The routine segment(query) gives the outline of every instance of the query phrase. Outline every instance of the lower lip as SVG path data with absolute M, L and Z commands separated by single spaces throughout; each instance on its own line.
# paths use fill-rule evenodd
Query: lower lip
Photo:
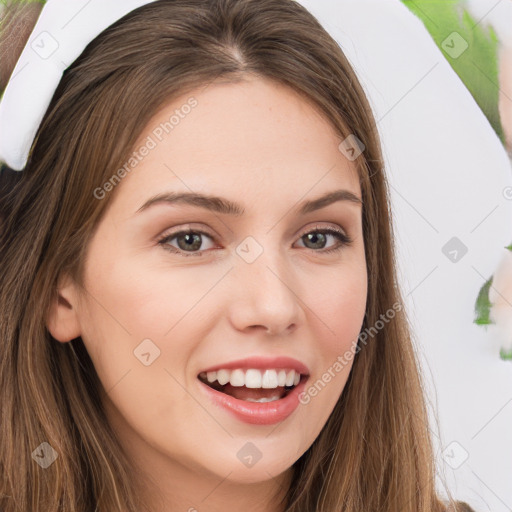
M 213 401 L 231 413 L 238 419 L 246 423 L 262 425 L 271 425 L 283 421 L 295 411 L 299 404 L 299 395 L 304 390 L 307 379 L 303 378 L 296 387 L 291 390 L 286 397 L 275 401 L 262 403 L 240 400 L 221 392 L 217 391 L 200 381 L 201 387 Z

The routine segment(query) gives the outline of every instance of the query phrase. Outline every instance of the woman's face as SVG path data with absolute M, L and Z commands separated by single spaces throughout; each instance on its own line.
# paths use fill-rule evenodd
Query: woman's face
M 144 130 L 134 150 L 138 153 L 115 190 L 115 195 L 88 248 L 83 289 L 64 288 L 75 312 L 79 331 L 103 385 L 107 415 L 128 453 L 156 479 L 179 475 L 184 487 L 187 474 L 238 483 L 263 482 L 286 471 L 311 445 L 327 421 L 345 385 L 353 362 L 343 354 L 353 349 L 363 321 L 367 295 L 367 278 L 362 227 L 362 205 L 347 196 L 362 198 L 355 166 L 338 148 L 341 141 L 325 118 L 290 89 L 259 78 L 235 84 L 213 84 L 177 99 L 160 111 Z M 230 398 L 234 410 L 216 400 L 228 394 L 210 389 L 198 376 L 206 370 L 225 369 L 215 376 L 235 380 L 223 390 L 252 399 L 281 394 L 283 387 L 259 389 L 258 374 L 271 386 L 295 367 L 301 374 L 301 401 L 292 390 L 287 399 L 264 403 Z M 171 194 L 202 194 L 210 199 L 170 201 Z M 335 191 L 347 191 L 338 200 L 307 204 Z M 349 245 L 328 230 L 338 231 L 352 240 Z M 227 202 L 237 204 L 238 215 L 224 206 Z M 262 371 L 233 372 L 237 367 Z M 240 382 L 258 387 L 241 390 Z M 242 365 L 236 361 L 257 358 Z M 113 193 L 107 184 L 102 190 Z

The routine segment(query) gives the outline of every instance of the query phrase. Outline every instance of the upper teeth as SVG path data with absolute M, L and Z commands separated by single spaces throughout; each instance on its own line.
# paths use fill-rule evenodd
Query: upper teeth
M 226 369 L 209 372 L 201 372 L 200 376 L 207 379 L 211 383 L 217 380 L 219 384 L 223 385 L 229 382 L 232 386 L 237 387 L 245 386 L 248 388 L 276 388 L 279 386 L 296 386 L 300 380 L 300 374 L 293 369 L 289 370 L 281 369 L 282 370 L 269 369 L 265 370 L 253 369 L 249 369 L 245 370 L 241 369 L 230 370 Z

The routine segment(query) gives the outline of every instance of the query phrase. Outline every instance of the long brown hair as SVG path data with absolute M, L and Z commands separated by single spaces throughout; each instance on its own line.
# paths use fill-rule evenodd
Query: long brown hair
M 108 180 L 130 154 L 141 130 L 160 108 L 176 97 L 217 80 L 236 83 L 249 73 L 288 85 L 313 104 L 334 126 L 342 141 L 351 133 L 364 143 L 366 149 L 356 161 L 363 198 L 363 227 L 368 277 L 368 299 L 363 331 L 374 329 L 382 314 L 402 302 L 396 279 L 393 238 L 387 186 L 376 125 L 362 87 L 341 49 L 309 12 L 292 0 L 160 0 L 131 12 L 97 37 L 65 73 L 37 133 L 26 168 L 0 202 L 4 224 L 0 238 L 0 392 L 2 408 L 0 446 L 0 509 L 4 512 L 36 510 L 63 511 L 137 512 L 146 509 L 135 494 L 129 462 L 107 421 L 100 402 L 100 383 L 81 338 L 64 344 L 54 341 L 45 325 L 50 303 L 56 298 L 58 278 L 66 271 L 81 285 L 85 250 L 115 191 L 102 200 L 93 199 L 94 190 Z M 286 496 L 286 512 L 402 512 L 441 512 L 451 501 L 444 502 L 436 495 L 434 458 L 422 380 L 404 309 L 397 309 L 393 319 L 360 346 L 343 393 L 319 436 L 293 467 L 293 480 Z M 30 454 L 45 440 L 60 456 L 43 472 Z

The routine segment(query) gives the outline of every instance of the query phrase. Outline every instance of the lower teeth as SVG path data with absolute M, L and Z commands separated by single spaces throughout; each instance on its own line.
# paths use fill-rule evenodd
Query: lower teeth
M 275 397 L 267 398 L 253 399 L 249 398 L 244 400 L 245 401 L 263 403 L 275 401 L 280 399 L 282 397 L 277 396 L 273 396 Z
M 288 395 L 289 391 L 296 386 L 284 386 L 284 394 L 280 395 L 275 395 L 269 398 L 263 397 L 258 399 L 252 398 L 241 399 L 241 400 L 251 402 L 260 403 L 264 403 L 276 401 L 284 398 Z M 220 392 L 224 392 L 225 385 L 220 385 L 217 380 L 213 383 L 210 383 L 204 379 L 200 379 L 203 383 Z M 231 397 L 232 395 L 227 394 Z

